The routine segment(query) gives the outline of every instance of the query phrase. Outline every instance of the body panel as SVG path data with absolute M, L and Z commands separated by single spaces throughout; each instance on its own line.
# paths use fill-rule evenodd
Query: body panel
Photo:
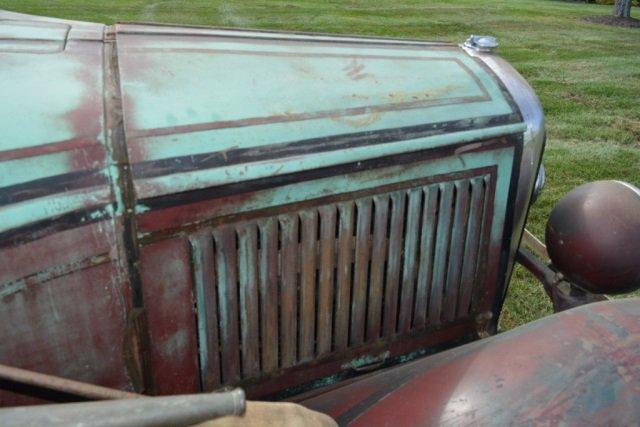
M 640 415 L 638 404 L 640 373 L 640 314 L 637 298 L 612 302 L 597 303 L 553 315 L 499 335 L 378 373 L 300 402 L 309 408 L 332 415 L 340 425 L 440 425 L 511 424 L 620 425 L 634 424 Z
M 103 70 L 103 25 L 31 19 L 27 16 L 3 12 L 0 16 L 0 27 L 5 38 L 0 46 L 0 111 L 2 134 L 0 145 L 0 315 L 3 325 L 0 329 L 0 358 L 3 362 L 43 372 L 124 389 L 133 389 L 135 374 L 130 371 L 132 337 L 128 313 L 132 304 L 129 278 L 122 265 L 121 234 L 118 221 L 113 218 L 116 207 L 112 184 L 110 147 L 105 136 Z M 39 400 L 16 393 L 7 393 L 0 397 L 2 405 L 32 403 Z
M 160 394 L 186 393 L 239 383 L 253 396 L 281 396 L 357 374 L 368 363 L 397 363 L 486 333 L 486 319 L 495 319 L 506 282 L 514 219 L 523 217 L 513 202 L 524 194 L 519 179 L 523 146 L 529 151 L 528 126 L 505 86 L 484 63 L 457 46 L 415 41 L 123 24 L 110 27 L 3 13 L 0 20 L 13 35 L 11 49 L 1 50 L 1 92 L 13 101 L 3 105 L 0 198 L 1 296 L 4 309 L 13 316 L 25 296 L 41 301 L 59 281 L 91 280 L 66 307 L 68 323 L 50 326 L 60 333 L 67 328 L 87 357 L 111 373 L 117 387 Z M 44 353 L 64 351 L 31 330 L 37 319 L 55 319 L 56 296 L 48 303 L 29 304 L 23 335 L 10 328 L 3 332 L 14 345 L 0 356 L 4 363 L 28 366 L 20 357 L 24 344 Z M 103 371 L 67 371 L 64 359 L 56 359 L 48 372 L 105 384 Z M 115 344 L 100 354 L 92 353 L 83 323 L 92 318 L 94 333 Z M 47 36 L 38 54 L 33 52 L 36 34 Z M 44 79 L 38 64 L 49 70 Z
M 388 344 L 403 340 L 407 333 L 419 334 L 469 317 L 470 313 L 490 309 L 482 304 L 479 294 L 494 289 L 497 280 L 496 271 L 485 266 L 496 264 L 474 255 L 474 251 L 485 254 L 491 245 L 501 245 L 503 217 L 506 209 L 513 150 L 499 147 L 492 156 L 482 152 L 468 153 L 461 157 L 466 166 L 457 172 L 443 161 L 398 164 L 392 160 L 394 166 L 344 175 L 344 185 L 337 185 L 334 177 L 302 182 L 269 190 L 215 199 L 217 210 L 210 213 L 212 220 L 190 229 L 192 264 L 196 282 L 196 307 L 200 333 L 201 367 L 213 364 L 203 354 L 221 354 L 219 361 L 207 371 L 222 372 L 222 379 L 213 380 L 221 384 L 242 379 L 250 395 L 252 386 L 261 377 L 270 377 L 293 366 L 309 366 L 305 382 L 315 379 L 322 363 L 366 344 Z M 274 345 L 274 358 L 281 358 L 273 366 L 257 363 L 258 356 L 267 358 L 269 351 L 256 345 L 266 338 L 267 331 L 274 332 L 281 343 Z M 375 283 L 368 263 L 375 261 L 375 247 L 384 252 L 377 261 L 382 266 L 388 263 L 386 280 Z M 262 311 L 274 310 L 282 322 L 259 321 L 257 306 L 260 299 Z M 363 317 L 368 314 L 371 321 L 377 318 L 382 327 L 365 338 Z M 473 218 L 467 230 L 466 223 L 457 227 L 463 234 L 458 237 L 450 236 L 451 222 L 461 223 L 463 215 Z M 372 311 L 376 285 L 381 296 L 378 310 Z M 449 238 L 460 251 L 447 256 Z M 316 322 L 321 323 L 321 315 L 328 316 L 327 328 L 315 328 Z M 315 299 L 330 298 L 324 308 L 315 305 Z M 209 316 L 216 316 L 217 328 L 207 327 Z M 317 238 L 324 228 L 331 230 L 326 238 Z M 314 345 L 324 340 L 329 344 L 324 350 Z M 434 174 L 428 178 L 423 177 L 425 166 Z M 323 258 L 320 253 L 326 246 L 331 254 Z M 447 267 L 460 275 L 446 275 Z M 266 287 L 258 298 L 258 285 Z M 375 221 L 381 221 L 379 231 L 375 231 Z M 397 229 L 387 224 L 400 221 Z M 418 243 L 431 249 L 421 251 Z M 214 339 L 208 336 L 213 332 L 220 335 Z M 440 166 L 448 173 L 438 174 Z M 325 280 L 325 273 L 335 275 Z M 277 276 L 269 282 L 272 272 Z M 392 262 L 396 272 L 393 279 Z
M 387 45 L 314 42 L 293 42 L 286 36 L 264 41 L 249 36 L 220 36 L 215 32 L 192 35 L 187 31 L 145 36 L 146 26 L 126 25 L 118 27 L 118 51 L 122 89 L 125 93 L 124 118 L 136 190 L 139 200 L 233 182 L 243 181 L 383 156 L 390 147 L 370 148 L 377 142 L 371 136 L 349 143 L 336 144 L 335 135 L 366 134 L 382 130 L 415 127 L 442 133 L 441 123 L 456 124 L 469 132 L 468 141 L 523 130 L 519 124 L 502 129 L 498 125 L 518 123 L 517 113 L 504 97 L 501 89 L 485 70 L 458 48 L 446 47 L 390 49 Z M 393 144 L 393 154 L 450 143 L 449 139 L 433 137 L 409 145 Z M 312 159 L 300 155 L 318 152 Z M 411 139 L 397 135 L 396 140 Z

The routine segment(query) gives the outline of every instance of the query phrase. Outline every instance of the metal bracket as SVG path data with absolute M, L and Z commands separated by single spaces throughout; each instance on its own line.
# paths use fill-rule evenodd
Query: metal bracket
M 534 275 L 543 285 L 546 292 L 552 301 L 554 307 L 554 311 L 557 312 L 593 302 L 608 300 L 607 296 L 601 295 L 593 294 L 579 288 L 573 284 L 565 281 L 562 273 L 553 270 L 537 258 L 525 248 L 521 247 L 517 250 L 516 260 Z

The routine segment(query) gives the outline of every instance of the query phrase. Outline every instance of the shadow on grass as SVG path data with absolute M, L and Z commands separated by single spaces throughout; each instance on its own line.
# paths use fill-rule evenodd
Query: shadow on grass
M 628 28 L 640 28 L 640 19 L 632 18 L 633 17 L 625 18 L 621 18 L 613 16 L 608 16 L 597 15 L 593 16 L 587 16 L 583 18 L 583 20 L 591 23 L 595 23 L 607 25 Z

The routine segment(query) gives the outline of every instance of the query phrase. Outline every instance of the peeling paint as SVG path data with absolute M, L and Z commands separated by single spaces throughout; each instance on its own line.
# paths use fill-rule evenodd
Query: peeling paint
M 367 365 L 380 364 L 384 362 L 390 355 L 390 351 L 386 351 L 376 355 L 362 355 L 342 365 L 341 369 L 355 369 L 357 370 L 366 367 Z

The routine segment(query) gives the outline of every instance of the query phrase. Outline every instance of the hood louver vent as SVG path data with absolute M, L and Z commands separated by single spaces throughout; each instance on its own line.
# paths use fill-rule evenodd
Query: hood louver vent
M 476 283 L 482 283 L 483 226 L 490 197 L 490 173 L 479 176 L 443 182 L 314 207 L 294 212 L 201 230 L 190 237 L 199 330 L 199 342 L 203 388 L 208 389 L 268 375 L 280 370 L 353 349 L 376 340 L 394 340 L 414 331 L 427 329 L 468 316 Z

